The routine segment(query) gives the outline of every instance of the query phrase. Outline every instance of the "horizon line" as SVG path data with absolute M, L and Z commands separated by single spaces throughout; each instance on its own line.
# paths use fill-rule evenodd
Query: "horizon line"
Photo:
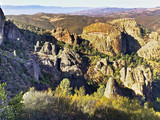
M 32 4 L 34 5 L 1 5 L 2 7 L 5 6 L 11 6 L 15 7 L 22 6 L 20 7 L 26 6 L 24 7 L 29 6 L 34 6 L 47 7 L 55 7 L 68 8 L 156 8 L 160 7 L 160 6 L 150 7 L 123 7 L 109 6 L 105 6 L 95 7 L 91 7 L 87 6 L 89 7 L 85 6 L 52 6 L 48 5 L 50 6 L 46 5 L 36 5 Z

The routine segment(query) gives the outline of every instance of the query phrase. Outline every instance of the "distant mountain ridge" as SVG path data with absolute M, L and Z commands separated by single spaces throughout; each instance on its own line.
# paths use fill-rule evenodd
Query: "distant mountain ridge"
M 85 7 L 66 7 L 52 6 L 48 6 L 32 5 L 17 6 L 7 5 L 2 5 L 3 10 L 5 15 L 13 15 L 28 14 L 35 14 L 40 12 L 49 13 L 56 13 L 54 14 L 63 13 L 70 13 L 86 10 L 91 9 L 93 8 Z

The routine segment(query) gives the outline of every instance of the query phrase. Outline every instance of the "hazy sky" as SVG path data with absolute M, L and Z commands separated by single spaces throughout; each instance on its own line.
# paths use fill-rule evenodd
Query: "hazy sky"
M 160 6 L 160 0 L 0 0 L 0 4 L 5 5 L 36 5 L 51 6 L 74 7 L 80 6 L 81 7 L 124 7 L 128 8 L 141 7 L 153 7 Z

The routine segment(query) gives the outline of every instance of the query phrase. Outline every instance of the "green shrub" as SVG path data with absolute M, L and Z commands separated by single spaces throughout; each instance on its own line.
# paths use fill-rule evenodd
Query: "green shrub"
M 5 93 L 5 89 L 6 83 L 2 83 L 4 84 L 0 84 L 0 119 L 5 120 L 16 120 L 20 119 L 20 118 L 22 111 L 23 104 L 22 103 L 22 94 L 19 94 L 14 97 L 15 98 L 7 99 L 8 96 L 6 92 Z

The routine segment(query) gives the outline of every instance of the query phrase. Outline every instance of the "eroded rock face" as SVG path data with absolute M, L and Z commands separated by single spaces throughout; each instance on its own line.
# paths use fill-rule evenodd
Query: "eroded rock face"
M 136 23 L 138 22 L 134 21 L 136 20 L 132 18 L 128 18 L 126 19 L 119 19 L 111 21 L 110 24 L 111 24 L 116 27 L 122 32 L 126 33 L 131 36 L 136 40 L 137 40 L 140 45 L 140 46 L 144 46 L 146 43 L 142 38 L 141 28 L 139 24 Z
M 66 29 L 64 29 L 59 27 L 57 28 L 52 30 L 52 34 L 58 41 L 62 41 L 69 44 L 73 44 L 73 41 L 71 36 L 68 30 Z
M 52 55 L 56 55 L 57 53 L 57 46 L 54 44 L 47 42 L 45 42 L 40 51 L 40 53 L 48 54 Z
M 121 32 L 116 29 L 112 26 L 108 24 L 104 23 L 96 23 L 94 24 L 93 24 L 84 28 L 83 34 L 81 36 L 82 38 L 87 40 L 99 51 L 107 54 L 112 56 L 118 54 L 123 53 L 121 52 L 126 52 L 125 49 L 126 48 L 122 46 L 123 44 Z
M 148 99 L 151 98 L 152 86 L 152 74 L 150 68 L 146 68 L 146 67 L 142 65 L 140 66 L 139 66 L 135 68 L 127 68 L 123 67 L 120 71 L 120 75 L 121 75 L 120 79 L 126 87 L 130 88 L 131 89 L 136 93 L 134 94 L 141 96 L 145 96 L 147 100 Z
M 0 68 L 4 68 L 0 70 L 0 83 L 5 83 L 3 82 L 7 83 L 6 90 L 9 96 L 14 96 L 16 94 L 20 93 L 20 92 L 28 89 L 31 85 L 31 81 L 33 78 L 26 70 L 25 65 L 24 67 L 25 60 L 18 57 L 19 56 L 15 57 L 13 54 L 13 53 L 2 50 L 0 50 L 0 56 L 1 60 L 0 64 Z
M 5 21 L 5 17 L 3 12 L 1 8 L 0 9 L 0 46 L 2 44 L 4 35 L 4 31 Z
M 106 85 L 106 86 L 104 94 L 107 98 L 113 98 L 118 96 L 116 95 L 121 95 L 122 97 L 122 93 L 117 82 L 116 83 L 116 79 L 115 81 L 112 77 L 110 77 Z
M 146 67 L 143 65 L 137 67 L 131 68 L 126 66 L 126 62 L 124 60 L 110 61 L 104 58 L 104 59 L 99 60 L 95 66 L 93 71 L 89 71 L 91 72 L 90 74 L 88 73 L 92 79 L 96 80 L 96 82 L 102 81 L 101 80 L 101 76 L 104 76 L 111 77 L 114 79 L 118 79 L 122 82 L 125 87 L 130 89 L 132 92 L 131 94 L 134 96 L 145 96 L 146 100 L 150 99 L 152 96 L 151 97 L 152 87 L 152 73 L 149 67 Z M 105 81 L 105 80 L 106 79 L 102 80 Z M 94 74 L 91 74 L 92 73 Z
M 41 74 L 39 65 L 34 61 L 36 60 L 31 59 L 25 62 L 27 63 L 24 64 L 26 68 L 28 73 L 35 79 L 35 81 L 39 83 L 39 78 Z
M 160 34 L 157 32 L 153 32 L 149 34 L 149 39 L 153 40 L 160 41 Z
M 68 73 L 72 75 L 74 75 L 78 77 L 78 76 L 82 76 L 82 71 L 80 70 L 80 66 L 79 66 L 81 62 L 79 54 L 78 54 L 73 51 L 66 48 L 65 48 L 61 55 L 58 57 L 61 59 L 60 68 L 62 72 L 66 72 L 68 75 Z
M 40 60 L 41 63 L 40 63 L 44 71 L 49 74 L 52 75 L 52 82 L 58 83 L 58 85 L 63 78 L 67 78 L 71 81 L 71 85 L 74 86 L 80 86 L 78 87 L 85 85 L 85 84 L 82 71 L 81 68 L 81 64 L 82 62 L 80 58 L 79 54 L 78 54 L 72 50 L 71 50 L 67 48 L 61 49 L 57 52 L 55 52 L 55 49 L 53 53 L 53 48 L 57 48 L 56 47 L 57 45 L 50 42 L 45 42 L 40 51 L 36 53 L 39 56 Z
M 139 56 L 144 58 L 147 59 L 154 59 L 152 58 L 156 59 L 160 59 L 160 41 L 152 40 L 149 42 L 144 46 L 140 49 L 139 49 L 137 53 L 138 53 Z
M 15 25 L 11 22 L 10 21 L 6 21 L 4 31 L 4 36 L 6 41 L 8 41 L 8 40 L 13 42 L 13 41 L 17 40 L 22 41 L 23 39 L 23 37 L 19 30 L 16 26 L 17 25 Z
M 83 34 L 80 36 L 84 39 L 88 40 L 98 51 L 112 56 L 122 53 L 128 53 L 137 52 L 141 47 L 145 45 L 147 41 L 144 40 L 141 31 L 142 31 L 140 25 L 138 25 L 134 19 L 117 19 L 119 20 L 114 20 L 109 23 L 95 23 L 88 26 L 83 29 Z

